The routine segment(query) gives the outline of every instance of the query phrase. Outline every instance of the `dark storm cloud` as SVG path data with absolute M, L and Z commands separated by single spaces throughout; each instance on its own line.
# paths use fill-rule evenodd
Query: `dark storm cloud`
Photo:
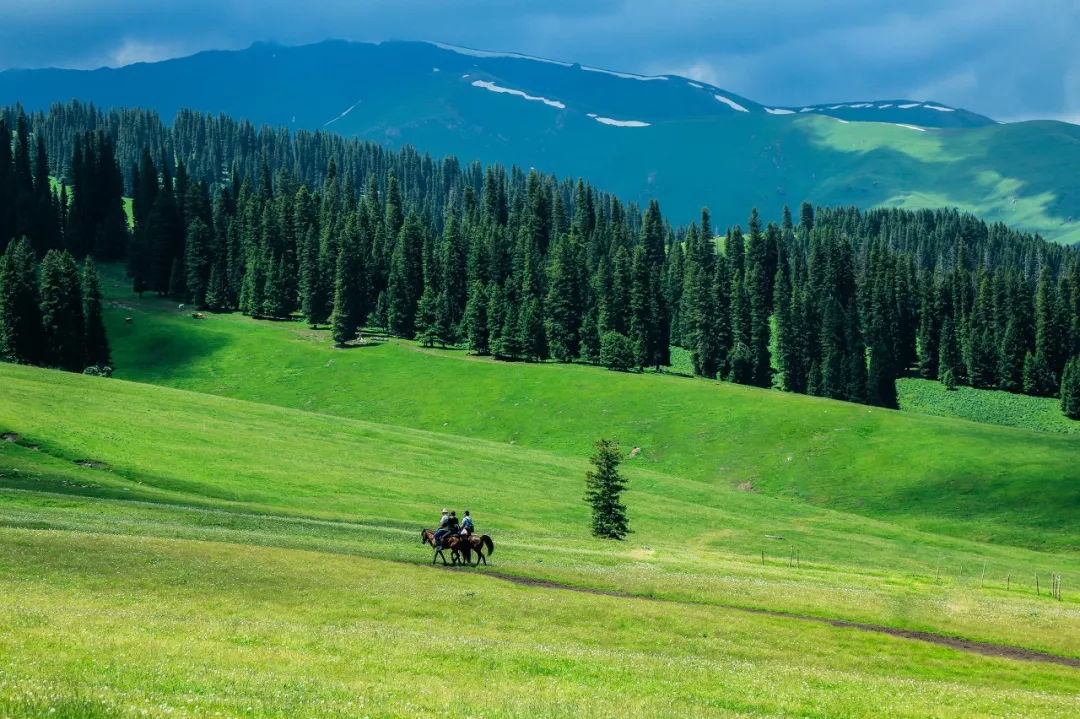
M 1080 33 L 1080 4 L 1073 0 L 760 0 L 599 0 L 315 0 L 285 2 L 281 0 L 94 0 L 0 0 L 0 68 L 52 66 L 87 67 L 160 59 L 210 48 L 241 48 L 258 39 L 297 44 L 332 37 L 366 41 L 389 39 L 435 39 L 479 48 L 523 52 L 638 72 L 676 72 L 709 81 L 761 102 L 792 105 L 863 99 L 932 99 L 1008 119 L 1038 116 L 1080 116 L 1080 54 L 1073 45 Z

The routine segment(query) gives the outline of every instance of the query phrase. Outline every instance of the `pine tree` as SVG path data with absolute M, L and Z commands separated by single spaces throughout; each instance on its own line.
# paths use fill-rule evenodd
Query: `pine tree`
M 464 321 L 469 353 L 482 356 L 490 354 L 490 330 L 488 322 L 488 301 L 486 292 L 480 281 L 476 280 L 472 283 L 466 308 Z
M 180 256 L 173 259 L 169 277 L 167 295 L 172 298 L 183 301 L 186 297 L 186 272 L 183 259 Z
M 73 257 L 65 251 L 50 250 L 43 259 L 40 270 L 40 293 L 43 353 L 42 364 L 79 373 L 83 370 L 85 353 L 82 287 L 78 268 Z
M 569 239 L 560 240 L 555 248 L 555 257 L 548 271 L 548 292 L 546 305 L 547 315 L 547 336 L 550 343 L 551 354 L 560 362 L 571 362 L 580 355 L 580 333 L 583 310 L 583 301 L 581 295 L 581 273 L 577 271 L 577 264 L 575 256 L 576 243 L 572 235 Z
M 611 440 L 601 439 L 595 443 L 596 453 L 589 459 L 594 468 L 586 474 L 586 501 L 590 504 L 592 511 L 592 532 L 597 537 L 621 540 L 630 532 L 625 507 L 621 501 L 621 494 L 626 489 L 627 483 L 617 470 L 623 458 L 618 443 Z
M 0 360 L 28 364 L 37 364 L 41 358 L 42 327 L 39 302 L 39 286 L 34 251 L 26 237 L 9 244 L 0 259 Z
M 202 308 L 206 307 L 206 295 L 210 280 L 212 257 L 212 232 L 202 218 L 195 216 L 188 227 L 185 249 L 184 267 L 186 271 L 186 299 L 198 307 Z
M 359 325 L 362 320 L 358 295 L 360 281 L 359 272 L 359 264 L 355 249 L 350 243 L 345 243 L 338 254 L 335 275 L 333 306 L 330 320 L 332 336 L 336 345 L 341 347 L 356 338 Z M 345 238 L 349 237 L 351 233 L 345 233 Z
M 521 313 L 516 303 L 508 302 L 500 294 L 499 298 L 503 308 L 503 320 L 501 328 L 491 344 L 493 357 L 506 361 L 518 360 L 522 357 L 524 350 L 522 338 Z
M 1080 355 L 1073 358 L 1067 363 L 1063 372 L 1063 378 L 1061 386 L 1061 405 L 1063 413 L 1071 419 L 1080 420 Z
M 458 342 L 457 326 L 454 322 L 448 293 L 444 291 L 439 293 L 436 303 L 436 333 L 439 344 L 443 348 L 454 345 Z
M 424 291 L 419 304 L 414 324 L 416 333 L 416 339 L 425 347 L 433 347 L 439 339 L 437 320 L 437 298 L 433 289 L 429 285 Z
M 953 319 L 947 315 L 942 321 L 939 346 L 939 378 L 944 384 L 947 373 L 954 383 L 961 383 L 965 377 L 963 361 Z
M 544 317 L 544 308 L 541 302 L 532 296 L 525 300 L 520 320 L 523 357 L 531 361 L 542 361 L 548 358 L 548 348 Z
M 1010 321 L 1007 325 L 1001 350 L 999 357 L 997 387 L 1002 390 L 1012 392 L 1026 391 L 1027 384 L 1026 380 L 1028 369 L 1025 352 L 1029 358 L 1030 354 L 1026 349 L 1021 332 L 1016 321 Z
M 601 351 L 602 347 L 598 323 L 595 310 L 586 313 L 582 323 L 581 336 L 581 358 L 585 361 L 594 365 L 600 363 L 601 359 Z
M 88 257 L 85 261 L 82 276 L 82 311 L 84 323 L 83 333 L 85 348 L 84 365 L 103 368 L 111 365 L 111 353 L 102 315 L 102 300 L 99 277 L 92 259 Z
M 1023 367 L 1022 389 L 1028 395 L 1047 397 L 1053 396 L 1060 388 L 1045 355 L 1041 352 L 1036 352 L 1033 356 L 1029 351 L 1025 357 Z

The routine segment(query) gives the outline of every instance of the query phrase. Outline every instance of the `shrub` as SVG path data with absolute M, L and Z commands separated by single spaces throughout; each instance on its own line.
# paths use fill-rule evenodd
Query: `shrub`
M 625 335 L 617 332 L 609 332 L 604 334 L 601 342 L 600 357 L 600 363 L 607 368 L 618 371 L 628 371 L 634 366 L 635 356 L 633 345 Z

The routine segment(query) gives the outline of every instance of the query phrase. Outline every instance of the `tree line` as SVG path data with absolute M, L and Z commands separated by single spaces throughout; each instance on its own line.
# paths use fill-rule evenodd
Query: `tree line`
M 504 360 L 586 361 L 623 369 L 665 367 L 673 345 L 689 351 L 697 375 L 886 407 L 896 406 L 895 379 L 907 372 L 957 385 L 1061 397 L 1064 411 L 1080 417 L 1075 357 L 1080 356 L 1080 263 L 1077 251 L 954 211 L 799 207 L 797 219 L 784 207 L 779 222 L 764 222 L 755 208 L 746 222 L 717 233 L 707 209 L 689 225 L 672 225 L 652 200 L 643 209 L 577 181 L 497 166 L 467 165 L 320 132 L 290 133 L 183 110 L 168 129 L 151 113 L 135 110 L 105 113 L 75 103 L 32 118 L 12 108 L 3 113 L 16 122 L 11 167 L 20 208 L 55 207 L 59 234 L 45 221 L 15 220 L 8 237 L 37 232 L 31 246 L 113 257 L 123 245 L 134 290 L 172 296 L 205 308 L 281 319 L 300 314 L 311 326 L 329 325 L 336 343 L 347 344 L 365 324 L 430 345 L 457 345 Z M 46 203 L 35 182 L 52 157 L 63 183 Z M 75 203 L 91 177 L 100 197 L 78 211 L 77 237 L 70 239 Z M 115 221 L 119 187 L 132 197 L 133 230 Z M 68 179 L 74 192 L 63 218 Z M 129 157 L 126 177 L 117 169 Z

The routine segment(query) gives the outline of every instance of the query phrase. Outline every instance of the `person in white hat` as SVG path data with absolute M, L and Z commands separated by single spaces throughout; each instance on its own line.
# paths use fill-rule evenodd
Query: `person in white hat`
M 442 511 L 441 519 L 434 536 L 436 549 L 440 547 L 442 538 L 449 532 L 450 517 L 449 512 L 445 507 Z

